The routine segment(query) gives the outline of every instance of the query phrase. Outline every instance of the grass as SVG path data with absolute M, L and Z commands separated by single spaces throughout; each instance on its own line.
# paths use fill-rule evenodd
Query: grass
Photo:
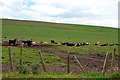
M 104 47 L 98 46 L 91 45 L 87 46 L 82 46 L 78 47 L 72 46 L 74 47 L 64 46 L 60 46 L 56 48 L 55 49 L 55 50 L 62 51 L 70 52 L 76 54 L 84 54 L 82 55 L 89 54 L 100 54 L 113 53 L 113 50 L 116 49 L 116 55 L 120 54 L 119 49 L 118 51 L 118 46 L 102 46 Z
M 94 26 L 86 25 L 67 24 L 53 23 L 43 22 L 27 21 L 11 20 L 7 19 L 3 19 L 2 22 L 3 23 L 2 28 L 2 35 L 7 37 L 7 39 L 17 38 L 18 39 L 23 39 L 21 38 L 28 39 L 33 39 L 35 41 L 45 41 L 50 42 L 51 39 L 55 39 L 58 43 L 58 41 L 62 41 L 65 42 L 63 41 L 76 42 L 91 42 L 91 43 L 99 41 L 102 42 L 114 43 L 118 43 L 118 29 L 114 28 L 110 28 Z
M 28 48 L 23 48 L 23 57 L 22 55 L 23 63 L 24 65 L 31 64 L 39 64 L 40 62 L 40 60 L 38 52 L 36 49 Z M 42 53 L 43 57 L 43 59 L 46 65 L 63 65 L 63 62 L 62 64 L 61 59 L 56 56 L 55 56 L 51 53 Z M 18 47 L 11 47 L 11 51 L 13 62 L 14 63 L 17 65 L 19 64 L 19 62 L 20 48 Z M 9 63 L 9 62 L 8 47 L 3 47 L 2 50 L 2 63 L 4 64 Z
M 112 78 L 116 79 L 114 78 L 119 79 L 120 78 L 120 74 L 105 74 L 105 75 L 98 73 L 83 73 L 75 74 L 69 73 L 71 74 L 62 73 L 58 72 L 58 73 L 53 72 L 55 73 L 51 72 L 45 72 L 47 73 L 44 72 L 40 74 L 34 74 L 36 75 L 30 74 L 24 74 L 26 75 L 22 74 L 19 74 L 15 72 L 10 72 L 12 73 L 3 73 L 3 76 L 1 77 L 6 78 L 32 78 L 30 79 L 35 78 L 77 78 L 75 79 L 80 78 L 97 78 L 95 79 L 99 78 L 98 79 L 100 78 L 100 80 L 102 79 L 103 80 L 105 78 Z
M 7 40 L 16 38 L 19 40 L 24 39 L 22 38 L 29 40 L 27 39 L 31 39 L 34 41 L 46 41 L 50 44 L 50 40 L 53 39 L 58 42 L 60 41 L 65 42 L 65 41 L 72 42 L 87 42 L 94 43 L 98 41 L 105 43 L 118 43 L 118 29 L 114 28 L 103 27 L 97 26 L 70 24 L 53 23 L 43 22 L 27 21 L 23 21 L 6 19 L 2 19 L 2 33 L 3 37 L 7 37 Z M 32 75 L 34 74 L 20 74 L 16 72 L 11 72 L 9 73 L 3 73 L 2 77 L 5 78 L 46 78 L 114 78 L 120 76 L 120 75 L 116 74 L 104 74 L 106 75 L 95 73 L 85 73 L 75 74 L 57 73 L 50 72 L 38 74 Z M 105 53 L 109 52 L 109 53 L 113 52 L 113 49 L 116 48 L 117 50 L 118 55 L 120 52 L 118 52 L 118 48 L 117 46 L 105 47 L 93 46 L 92 45 L 88 46 L 74 47 L 60 46 L 58 47 L 54 50 L 67 51 L 79 54 L 87 54 Z M 28 48 L 24 48 L 23 51 L 24 56 L 23 57 L 23 64 L 26 65 L 30 64 L 35 65 L 39 64 L 40 62 L 39 56 L 38 55 L 38 51 L 34 49 Z M 57 57 L 50 53 L 42 53 L 44 57 L 43 58 L 46 65 L 57 65 L 66 66 L 66 64 L 62 63 L 61 64 L 61 59 Z M 19 56 L 20 48 L 18 47 L 12 47 L 12 56 L 14 64 L 17 65 L 19 64 Z M 3 47 L 2 50 L 2 64 L 7 64 L 9 60 L 8 59 L 8 47 Z

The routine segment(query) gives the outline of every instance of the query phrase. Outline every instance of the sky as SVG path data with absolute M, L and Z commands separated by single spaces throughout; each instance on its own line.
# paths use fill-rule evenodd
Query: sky
M 18 19 L 23 20 L 30 20 L 43 21 L 52 22 L 63 23 L 80 24 L 94 25 L 103 26 L 113 27 L 117 28 L 118 26 L 118 4 L 119 0 L 0 0 L 0 18 Z

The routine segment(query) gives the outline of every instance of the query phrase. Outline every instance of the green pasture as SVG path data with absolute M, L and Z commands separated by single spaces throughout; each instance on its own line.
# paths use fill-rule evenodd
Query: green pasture
M 30 64 L 32 66 L 40 66 L 38 67 L 42 66 L 41 63 L 38 53 L 38 50 L 30 48 L 23 48 L 23 54 L 22 58 L 23 64 L 22 62 L 23 69 L 21 70 L 25 72 L 20 73 L 19 69 L 15 71 L 11 72 L 7 72 L 6 74 L 6 72 L 2 73 L 2 78 L 31 78 L 29 79 L 36 78 L 77 78 L 75 79 L 80 78 L 99 78 L 97 79 L 102 78 L 102 79 L 111 78 L 119 78 L 120 75 L 118 74 L 109 74 L 93 73 L 77 73 L 79 74 L 71 73 L 69 74 L 61 72 L 37 72 L 38 70 L 36 71 L 35 69 L 36 73 L 34 74 L 30 72 L 32 70 L 30 69 L 29 68 Z M 62 62 L 60 58 L 57 57 L 50 53 L 43 53 L 42 51 L 43 58 L 46 65 L 53 65 L 66 66 L 66 64 Z M 20 51 L 20 47 L 11 47 L 11 54 L 14 66 L 15 67 L 19 67 L 19 61 Z M 2 52 L 2 64 L 8 64 L 9 62 L 8 47 L 3 47 Z
M 54 50 L 61 51 L 65 51 L 72 52 L 76 54 L 94 54 L 101 53 L 106 54 L 108 51 L 108 53 L 112 53 L 113 51 L 113 49 L 117 49 L 116 55 L 117 54 L 119 54 L 118 50 L 118 46 L 102 46 L 104 47 L 97 46 L 93 46 L 93 42 L 94 43 L 98 41 L 100 42 L 107 43 L 118 43 L 118 29 L 114 28 L 104 27 L 85 25 L 70 24 L 52 23 L 45 22 L 31 21 L 25 21 L 21 20 L 21 21 L 18 20 L 2 19 L 2 35 L 3 37 L 7 37 L 6 40 L 17 38 L 19 40 L 24 39 L 26 40 L 31 39 L 34 41 L 46 41 L 50 44 L 50 40 L 53 39 L 57 42 L 61 41 L 63 42 L 67 41 L 72 42 L 88 42 L 92 44 L 92 45 L 86 46 L 75 47 L 59 46 L 55 48 L 54 49 Z M 38 74 L 32 75 L 34 74 L 20 74 L 17 72 L 12 72 L 8 73 L 3 73 L 2 77 L 5 78 L 47 78 L 115 78 L 119 76 L 118 74 L 104 74 L 106 75 L 95 73 L 84 73 L 76 74 L 56 73 L 50 72 Z M 34 66 L 38 65 L 41 66 L 40 61 L 39 55 L 38 54 L 38 50 L 31 48 L 23 48 L 23 63 L 25 67 L 29 65 L 30 63 L 33 67 Z M 66 64 L 61 62 L 61 59 L 58 57 L 50 53 L 42 53 L 44 57 L 43 58 L 46 65 L 55 65 L 66 66 Z M 20 47 L 11 47 L 12 55 L 13 62 L 16 67 L 19 66 L 19 59 L 20 51 Z M 8 47 L 2 47 L 2 64 L 6 64 L 9 63 L 8 51 Z
M 11 20 L 7 19 L 3 19 L 2 22 L 2 33 L 3 37 L 7 37 L 7 39 L 12 39 L 16 38 L 21 40 L 21 39 L 25 38 L 23 39 L 31 39 L 35 41 L 45 41 L 50 42 L 51 38 L 52 39 L 56 40 L 56 42 L 62 41 L 62 42 L 66 41 L 73 42 L 91 42 L 93 43 L 98 41 L 106 43 L 118 43 L 118 29 L 114 28 L 102 27 L 86 25 L 69 24 L 53 23 L 43 22 L 27 21 Z
M 119 55 L 120 53 L 118 49 L 118 46 L 105 46 L 101 47 L 101 46 L 90 45 L 88 46 L 82 46 L 78 47 L 74 46 L 73 47 L 65 46 L 59 46 L 56 48 L 54 49 L 60 51 L 70 52 L 76 54 L 84 55 L 91 54 L 100 54 L 113 53 L 114 49 L 116 49 L 116 55 Z
M 40 74 L 34 74 L 36 75 L 30 74 L 25 74 L 27 75 L 21 74 L 19 74 L 15 72 L 10 72 L 12 73 L 3 73 L 3 78 L 30 78 L 32 80 L 32 78 L 40 79 L 41 78 L 50 78 L 48 79 L 52 78 L 56 78 L 57 79 L 58 78 L 63 79 L 61 78 L 66 79 L 64 78 L 79 80 L 83 78 L 86 79 L 91 80 L 95 79 L 96 80 L 118 80 L 120 78 L 120 74 L 105 74 L 105 75 L 98 73 L 81 73 L 77 74 L 71 73 L 70 74 L 62 73 L 58 72 L 58 73 L 53 72 L 49 72 L 45 73 L 44 72 Z
M 36 64 L 34 65 L 39 64 L 41 65 L 41 59 L 40 61 L 39 51 L 35 49 L 29 48 L 23 48 L 22 51 L 22 60 L 23 64 L 27 65 L 30 64 L 34 64 L 32 65 Z M 65 63 L 62 63 L 60 58 L 56 56 L 52 55 L 54 54 L 49 53 L 45 53 L 41 52 L 42 56 L 43 54 L 44 63 L 47 65 L 62 65 Z M 14 64 L 15 62 L 15 65 L 19 65 L 20 51 L 20 47 L 11 47 L 11 54 L 13 61 Z M 2 64 L 6 64 L 7 63 L 8 65 L 9 61 L 9 53 L 8 55 L 9 51 L 8 48 L 10 47 L 2 47 Z

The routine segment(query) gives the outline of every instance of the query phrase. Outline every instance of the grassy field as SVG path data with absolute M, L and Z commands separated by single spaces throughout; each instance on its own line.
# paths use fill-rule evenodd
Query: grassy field
M 67 79 L 72 78 L 70 79 L 75 78 L 75 80 L 78 79 L 78 80 L 83 78 L 87 78 L 85 79 L 89 78 L 87 79 L 92 78 L 90 80 L 94 79 L 97 80 L 107 80 L 105 79 L 109 80 L 107 79 L 112 78 L 111 80 L 113 80 L 113 78 L 116 80 L 118 80 L 120 75 L 120 74 L 105 74 L 105 75 L 97 73 L 87 73 L 73 74 L 67 74 L 58 72 L 58 73 L 49 72 L 40 74 L 34 74 L 36 75 L 30 74 L 25 74 L 27 75 L 21 74 L 19 74 L 15 72 L 10 72 L 12 73 L 4 73 L 3 76 L 5 78 L 32 78 L 30 79 L 34 78 L 38 78 L 36 79 L 43 78 L 57 78 L 55 79 L 60 78 L 60 79 L 63 78 L 69 78 Z
M 23 54 L 22 52 L 23 57 L 22 55 L 23 63 L 24 64 L 26 65 L 31 64 L 36 65 L 40 63 L 41 62 L 40 57 L 38 53 L 38 50 L 30 48 L 23 48 L 23 52 L 22 50 Z M 62 63 L 60 58 L 56 56 L 52 55 L 54 54 L 48 53 L 41 53 L 43 56 L 44 61 L 46 65 L 61 65 L 65 63 Z M 15 65 L 19 65 L 19 61 L 20 51 L 20 47 L 11 47 L 11 51 L 12 55 L 11 54 L 13 61 L 14 64 L 15 62 Z M 2 51 L 2 57 L 3 55 L 2 60 L 2 64 L 8 64 L 9 62 L 8 47 L 1 47 L 3 48 Z
M 23 48 L 23 52 L 22 61 L 23 61 L 22 65 L 23 67 L 19 69 L 19 68 L 15 71 L 13 72 L 9 72 L 5 73 L 7 72 L 2 73 L 2 78 L 118 78 L 119 76 L 119 74 L 109 74 L 93 73 L 72 73 L 68 74 L 61 72 L 37 72 L 34 74 L 32 73 L 36 70 L 33 69 L 32 71 L 29 67 L 30 65 L 34 67 L 35 66 L 41 66 L 41 62 L 39 58 L 38 51 L 38 50 L 30 48 Z M 50 53 L 42 53 L 45 64 L 46 65 L 55 65 L 64 66 L 64 67 L 68 65 L 64 63 L 62 63 L 60 58 Z M 20 50 L 20 47 L 11 47 L 12 58 L 14 65 L 14 67 L 19 67 L 19 58 L 20 52 L 19 54 Z M 9 47 L 3 47 L 2 54 L 2 64 L 7 64 L 9 63 L 8 48 Z
M 114 28 L 101 27 L 95 26 L 84 25 L 70 24 L 63 24 L 43 22 L 26 21 L 12 20 L 3 19 L 2 22 L 3 23 L 2 26 L 2 34 L 4 38 L 5 36 L 9 39 L 15 38 L 20 39 L 24 38 L 25 39 L 31 39 L 35 41 L 45 41 L 50 42 L 51 39 L 55 39 L 58 43 L 58 41 L 62 41 L 65 42 L 63 41 L 76 42 L 95 42 L 99 41 L 102 42 L 117 43 L 118 41 L 118 29 Z
M 118 29 L 114 28 L 103 27 L 86 25 L 68 24 L 52 23 L 44 22 L 26 21 L 13 20 L 7 19 L 3 19 L 2 22 L 2 33 L 3 37 L 7 37 L 7 39 L 12 39 L 17 38 L 18 40 L 25 39 L 31 39 L 34 41 L 46 41 L 50 44 L 50 40 L 53 39 L 58 42 L 60 41 L 65 42 L 63 41 L 76 42 L 89 42 L 93 44 L 94 43 L 98 41 L 105 43 L 118 43 Z M 29 74 L 23 75 L 25 74 L 20 74 L 17 72 L 12 72 L 8 73 L 3 73 L 2 77 L 7 78 L 14 78 L 12 77 L 19 78 L 112 78 L 120 76 L 117 74 L 104 74 L 106 75 L 95 73 L 70 74 L 62 73 L 57 73 L 49 72 L 40 74 L 32 75 L 34 74 Z M 118 47 L 116 46 L 105 46 L 103 47 L 90 45 L 90 46 L 73 47 L 61 46 L 60 46 L 54 49 L 56 50 L 59 51 L 67 51 L 79 54 L 85 54 L 108 53 L 106 52 L 112 53 L 114 48 L 116 48 L 117 50 L 117 54 L 119 54 L 118 49 Z M 37 50 L 30 48 L 24 48 L 23 51 L 24 51 L 23 62 L 24 66 L 31 64 L 34 66 L 38 65 L 41 66 L 40 61 Z M 45 54 L 43 53 L 46 66 L 47 65 L 53 65 L 66 66 L 66 64 L 62 63 L 60 58 L 49 53 Z M 19 64 L 19 52 L 20 48 L 18 47 L 11 47 L 12 51 L 13 63 L 14 61 L 16 68 Z M 7 64 L 9 63 L 8 56 L 8 47 L 2 47 L 2 64 Z
M 77 47 L 73 46 L 75 47 L 61 46 L 60 46 L 54 49 L 57 50 L 69 52 L 76 54 L 84 55 L 87 54 L 100 54 L 113 53 L 113 50 L 116 49 L 116 55 L 120 54 L 119 49 L 118 51 L 118 46 L 104 46 L 104 47 L 91 45 L 89 46 L 85 46 Z

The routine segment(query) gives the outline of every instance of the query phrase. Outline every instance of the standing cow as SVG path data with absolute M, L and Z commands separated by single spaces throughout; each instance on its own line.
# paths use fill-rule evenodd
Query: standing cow
M 18 39 L 12 39 L 14 40 L 9 40 L 9 46 L 14 45 L 12 46 L 16 46 L 16 40 Z

